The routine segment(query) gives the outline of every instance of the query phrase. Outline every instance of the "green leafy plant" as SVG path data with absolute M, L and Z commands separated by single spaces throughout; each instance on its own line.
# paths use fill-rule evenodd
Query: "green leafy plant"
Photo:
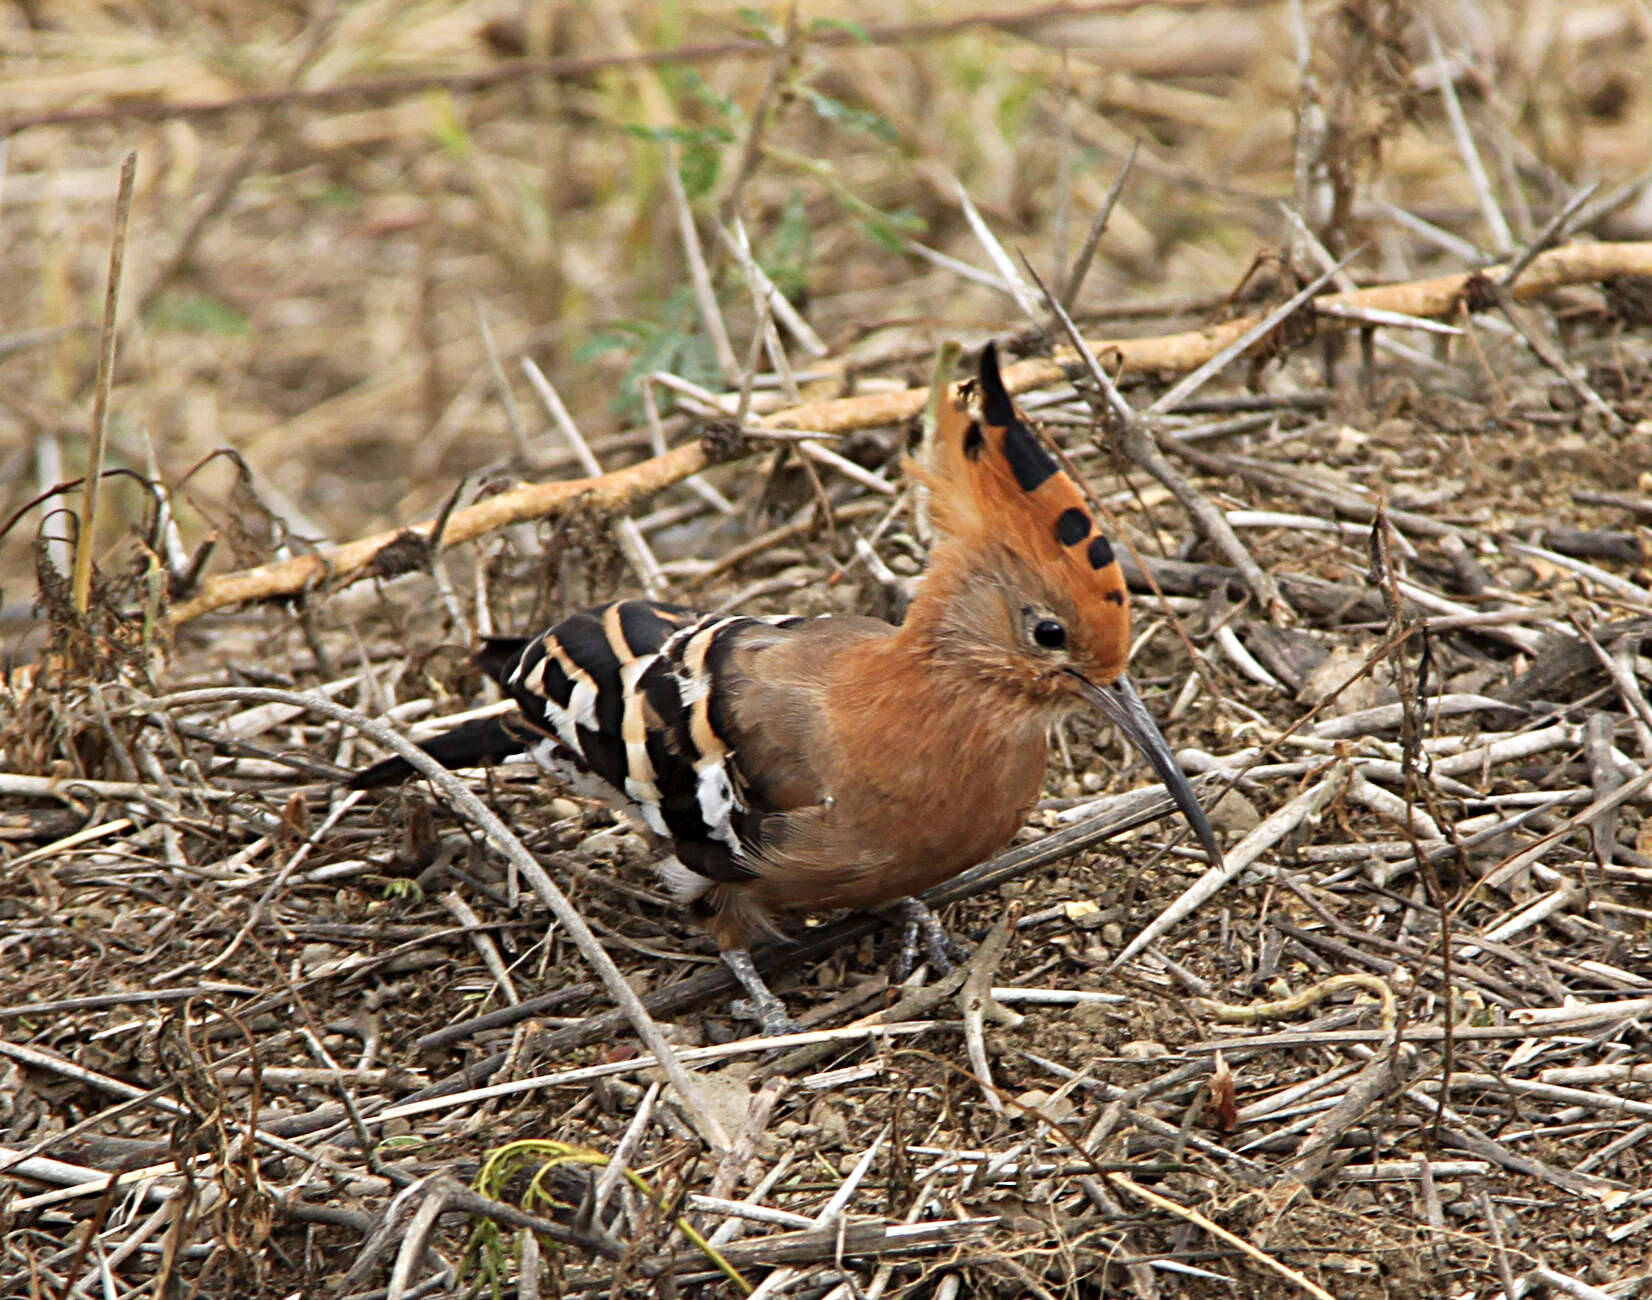
M 789 196 L 769 236 L 757 253 L 759 263 L 781 293 L 794 303 L 801 299 L 807 288 L 808 271 L 813 257 L 813 230 L 809 223 L 806 203 L 800 191 L 794 189 Z
M 205 294 L 184 292 L 168 292 L 159 296 L 148 308 L 145 318 L 150 327 L 161 330 L 227 337 L 244 336 L 250 332 L 250 319 L 243 313 L 219 299 Z
M 639 138 L 672 143 L 678 145 L 677 164 L 688 198 L 692 201 L 709 193 L 715 185 L 721 172 L 723 147 L 731 143 L 735 136 L 728 128 L 715 125 L 700 127 L 653 127 L 630 125 L 625 128 L 627 133 Z
M 575 353 L 575 362 L 589 362 L 616 350 L 631 357 L 611 407 L 618 416 L 631 416 L 640 412 L 640 387 L 644 377 L 657 370 L 666 370 L 705 386 L 716 387 L 722 382 L 710 341 L 697 327 L 697 317 L 691 293 L 681 286 L 670 295 L 656 319 L 624 319 L 610 322 L 605 329 L 589 338 Z
M 854 133 L 866 134 L 890 144 L 899 143 L 899 133 L 888 119 L 875 111 L 853 107 L 811 88 L 801 87 L 798 91 L 799 96 L 823 121 Z

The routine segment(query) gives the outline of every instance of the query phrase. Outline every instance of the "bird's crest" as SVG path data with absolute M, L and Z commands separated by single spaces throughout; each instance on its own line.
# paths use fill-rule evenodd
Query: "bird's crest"
M 941 400 L 931 443 L 917 474 L 930 490 L 930 513 L 937 531 L 967 546 L 1001 544 L 1038 568 L 1072 595 L 1097 643 L 1114 643 L 1128 637 L 1127 588 L 1110 543 L 1096 526 L 1078 484 L 1063 470 L 1008 394 L 1000 371 L 996 346 L 989 342 L 981 353 L 977 377 L 960 382 Z

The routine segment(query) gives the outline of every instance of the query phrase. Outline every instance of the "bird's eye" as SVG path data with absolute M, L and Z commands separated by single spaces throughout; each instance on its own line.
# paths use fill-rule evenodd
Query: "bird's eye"
M 1033 638 L 1037 645 L 1046 649 L 1060 649 L 1066 644 L 1066 630 L 1060 622 L 1047 618 L 1039 621 L 1033 628 Z

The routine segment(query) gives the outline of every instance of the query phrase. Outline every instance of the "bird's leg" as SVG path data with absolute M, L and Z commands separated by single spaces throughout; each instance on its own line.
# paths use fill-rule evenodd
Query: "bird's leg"
M 768 986 L 755 967 L 747 949 L 729 949 L 722 952 L 722 958 L 747 992 L 749 998 L 734 1001 L 731 1009 L 736 1017 L 757 1021 L 762 1035 L 769 1036 L 798 1032 L 801 1028 L 788 1014 L 783 1002 Z
M 968 958 L 968 951 L 949 936 L 931 909 L 916 897 L 907 897 L 899 902 L 894 909 L 903 923 L 903 941 L 896 973 L 897 982 L 904 981 L 916 966 L 921 943 L 925 955 L 938 973 L 945 974 Z

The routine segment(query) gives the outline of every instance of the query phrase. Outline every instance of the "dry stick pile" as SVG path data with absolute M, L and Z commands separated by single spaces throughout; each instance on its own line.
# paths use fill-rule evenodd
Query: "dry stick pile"
M 738 1280 L 758 1294 L 877 1295 L 932 1274 L 938 1290 L 1036 1294 L 1104 1272 L 1152 1295 L 1165 1274 L 1319 1296 L 1411 1287 L 1450 1269 L 1469 1290 L 1626 1296 L 1643 1282 L 1652 1222 L 1647 1166 L 1652 847 L 1643 816 L 1652 782 L 1652 596 L 1619 534 L 1519 522 L 1517 503 L 1467 504 L 1454 445 L 1418 425 L 1381 434 L 1422 477 L 1402 502 L 1300 472 L 1347 441 L 1314 394 L 1282 391 L 1203 427 L 1167 413 L 1150 430 L 1160 449 L 1260 500 L 1252 510 L 1204 502 L 1249 538 L 1293 619 L 1249 619 L 1238 566 L 1157 558 L 1144 538 L 1135 577 L 1144 626 L 1172 617 L 1201 640 L 1208 663 L 1139 654 L 1137 672 L 1207 724 L 1189 764 L 1238 789 L 1225 870 L 1132 848 L 1133 871 L 1078 855 L 1164 811 L 1152 792 L 1053 800 L 1037 836 L 934 893 L 986 932 L 969 967 L 848 1024 L 777 1040 L 717 1042 L 726 971 L 687 944 L 645 874 L 620 867 L 628 842 L 503 771 L 489 785 L 659 1018 L 681 1018 L 674 1057 L 700 1069 L 695 1096 L 663 1087 L 557 929 L 515 911 L 517 883 L 410 791 L 384 813 L 330 779 L 360 755 L 302 696 L 232 687 L 159 698 L 65 690 L 118 759 L 119 781 L 0 776 L 0 794 L 66 803 L 74 825 L 8 862 L 12 879 L 38 879 L 53 908 L 13 913 L 2 1055 L 42 1086 L 10 1093 L 9 1218 L 55 1235 L 91 1214 L 96 1231 L 6 1262 L 0 1294 L 106 1276 L 210 1275 L 252 1290 L 285 1223 L 328 1224 L 331 1243 L 361 1243 L 334 1292 L 450 1290 L 459 1258 L 435 1229 L 443 1213 L 472 1218 L 471 1261 L 504 1270 L 514 1241 L 523 1291 L 596 1294 Z M 447 515 L 443 547 L 582 501 L 619 512 L 717 460 L 698 443 L 597 478 L 522 487 Z M 805 1023 L 837 1023 L 886 993 L 871 920 L 850 917 L 768 954 L 768 964 L 835 977 Z M 207 581 L 170 611 L 175 627 L 215 608 L 393 572 L 380 555 L 396 534 Z M 1539 255 L 1512 284 L 1517 299 L 1607 277 L 1652 275 L 1647 245 L 1575 245 Z M 1190 371 L 1270 320 L 1248 320 L 1177 338 L 1093 345 L 1102 374 Z M 1451 318 L 1496 271 L 1314 299 L 1322 330 L 1351 323 L 1327 304 Z M 828 434 L 910 419 L 925 400 L 917 390 L 772 412 L 748 427 Z M 314 683 L 404 724 L 437 711 L 415 677 L 389 668 Z M 1009 370 L 1055 428 L 1092 421 L 1059 353 Z M 1652 419 L 1652 363 L 1609 353 L 1583 384 L 1615 377 L 1613 420 Z M 1587 1252 L 1532 1258 L 1515 1240 L 1533 1206 L 1590 1222 Z M 878 489 L 839 465 L 836 518 L 889 510 Z M 1377 1201 L 1415 1206 L 1414 1232 L 1353 1228 Z M 386 873 L 442 889 L 428 904 L 378 902 Z M 1205 450 L 1209 437 L 1262 429 L 1248 455 Z M 898 589 L 894 557 L 867 546 L 864 563 Z M 357 643 L 351 629 L 317 633 L 335 656 Z M 15 960 L 85 950 L 84 963 Z M 1124 516 L 1139 487 L 1101 503 Z

